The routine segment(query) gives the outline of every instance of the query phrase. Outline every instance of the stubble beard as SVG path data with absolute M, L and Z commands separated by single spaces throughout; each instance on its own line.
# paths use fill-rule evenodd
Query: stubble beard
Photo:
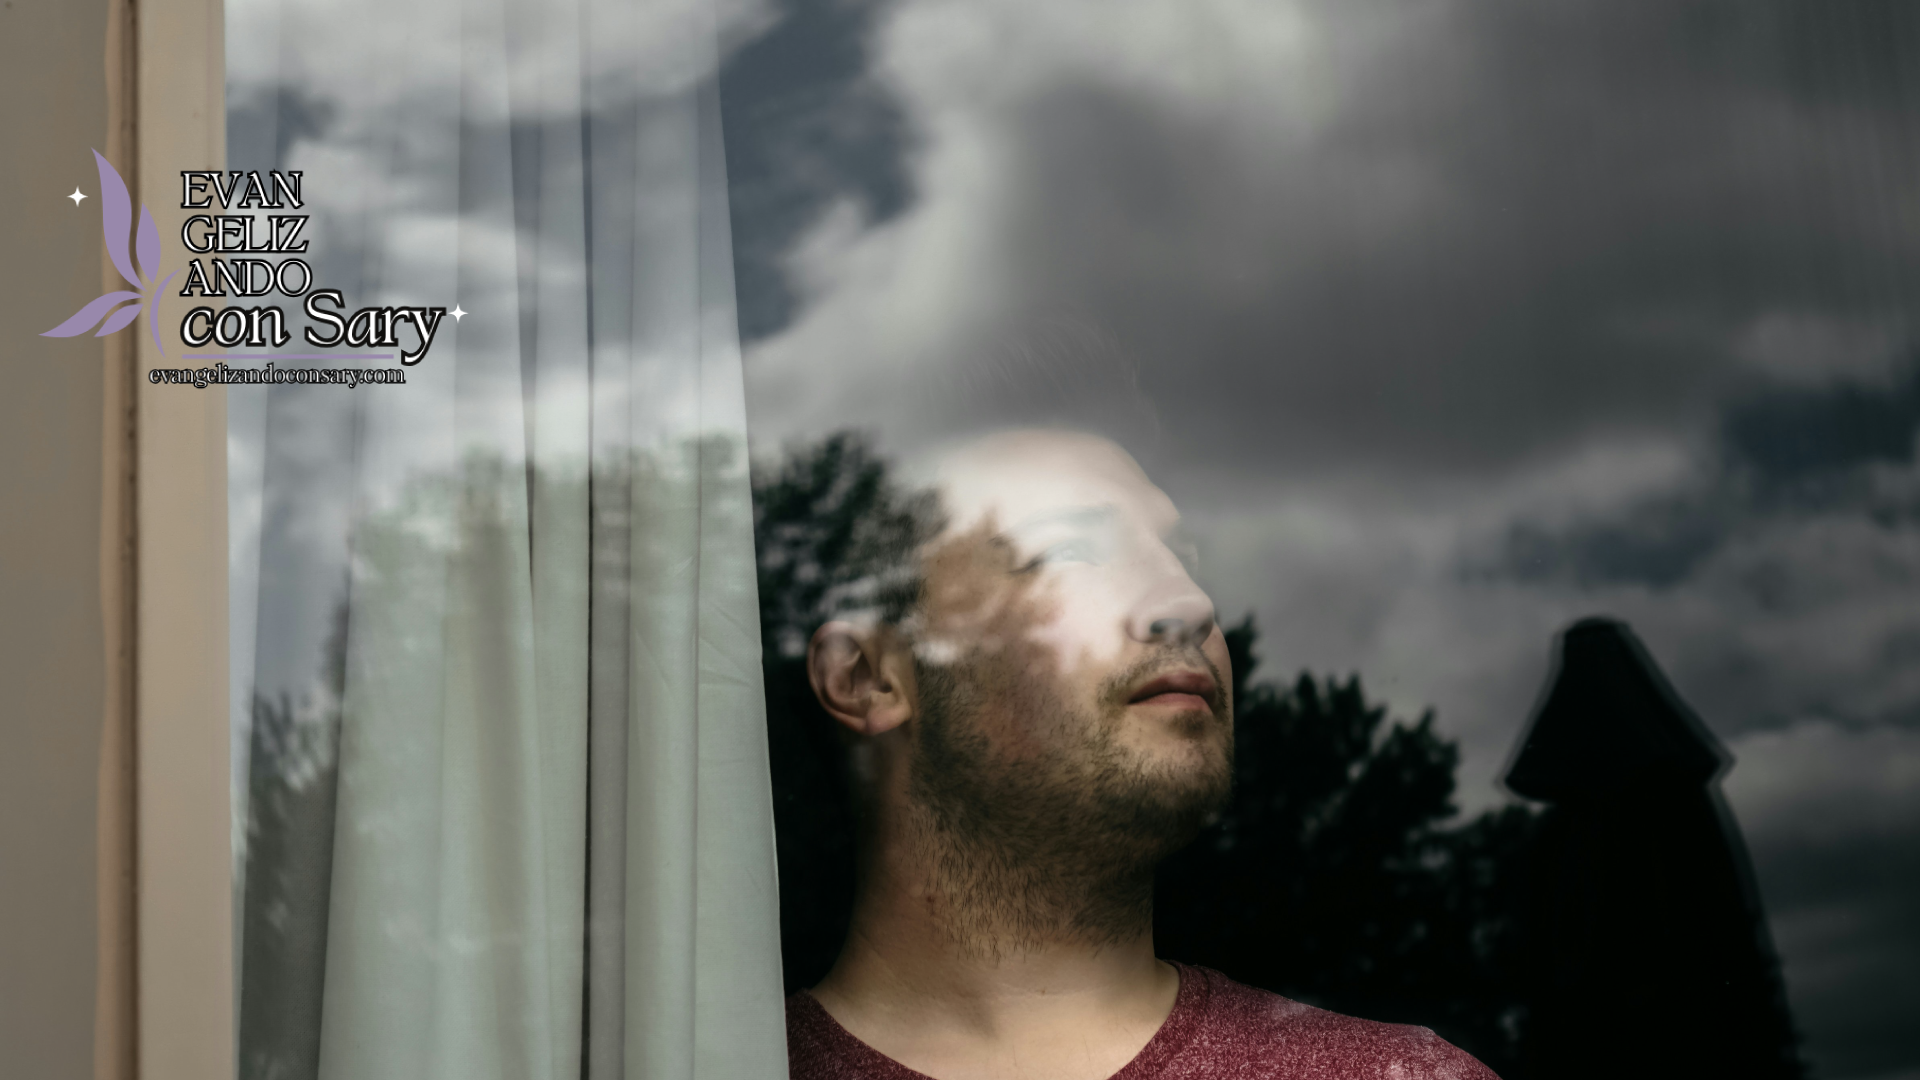
M 934 918 L 961 954 L 989 960 L 1061 943 L 1109 948 L 1151 932 L 1154 868 L 1192 839 L 1230 795 L 1232 771 L 1231 709 L 1221 688 L 1208 711 L 1196 710 L 1171 719 L 1183 736 L 1202 742 L 1224 738 L 1224 754 L 1205 748 L 1205 760 L 1157 767 L 1118 741 L 1127 688 L 1162 670 L 1211 663 L 1195 649 L 1167 649 L 1117 674 L 1103 684 L 1096 709 L 1075 708 L 1050 687 L 1040 688 L 977 657 L 946 665 L 915 665 L 921 707 L 908 784 L 910 832 L 931 880 L 928 903 Z M 1013 708 L 1054 730 L 1040 742 L 1048 752 L 1021 761 L 1002 761 L 975 718 L 985 708 Z

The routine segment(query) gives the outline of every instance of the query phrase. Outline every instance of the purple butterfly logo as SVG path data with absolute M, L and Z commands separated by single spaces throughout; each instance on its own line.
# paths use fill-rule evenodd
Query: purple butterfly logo
M 154 285 L 161 257 L 159 237 L 155 224 L 144 203 L 141 207 L 137 236 L 134 245 L 141 275 L 136 276 L 128 251 L 132 220 L 130 196 L 122 178 L 103 156 L 94 151 L 100 181 L 103 228 L 107 250 L 116 269 L 133 290 L 112 291 L 96 298 L 54 329 L 44 332 L 41 336 L 70 337 L 79 335 L 99 325 L 93 336 L 99 337 L 121 330 L 146 310 L 153 339 L 163 356 L 165 352 L 157 327 L 158 299 L 175 274 Z

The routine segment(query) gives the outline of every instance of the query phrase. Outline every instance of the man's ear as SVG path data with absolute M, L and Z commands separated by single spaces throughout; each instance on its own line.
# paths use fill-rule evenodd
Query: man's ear
M 810 683 L 823 708 L 839 722 L 862 735 L 878 735 L 897 727 L 912 716 L 912 671 L 905 652 L 883 631 L 836 619 L 819 627 L 809 643 L 807 665 Z

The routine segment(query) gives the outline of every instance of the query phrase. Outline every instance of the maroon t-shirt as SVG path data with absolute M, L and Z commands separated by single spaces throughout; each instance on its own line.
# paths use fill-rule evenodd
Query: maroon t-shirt
M 1372 1022 L 1339 1015 L 1234 982 L 1210 969 L 1179 965 L 1180 987 L 1171 1014 L 1145 1047 L 1111 1080 L 1375 1080 L 1499 1080 L 1490 1069 L 1425 1028 Z M 803 992 L 786 999 L 791 1080 L 929 1080 L 926 1076 L 879 1053 L 842 1028 L 815 999 Z

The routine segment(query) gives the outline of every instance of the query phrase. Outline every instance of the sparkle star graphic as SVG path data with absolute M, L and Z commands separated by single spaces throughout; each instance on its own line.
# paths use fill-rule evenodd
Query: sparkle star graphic
M 456 307 L 449 312 L 456 320 L 456 324 L 465 314 L 469 314 L 463 310 L 456 303 Z
M 82 200 L 88 197 L 80 191 L 77 185 L 73 193 L 65 197 L 71 199 L 77 207 Z

